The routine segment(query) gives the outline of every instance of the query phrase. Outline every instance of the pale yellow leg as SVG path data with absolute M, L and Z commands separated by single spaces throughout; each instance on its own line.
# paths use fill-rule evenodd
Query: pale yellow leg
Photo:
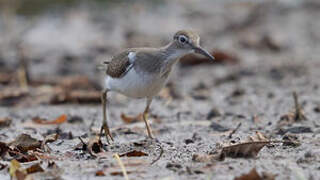
M 148 114 L 150 105 L 152 101 L 152 98 L 147 98 L 146 108 L 145 109 L 143 113 L 143 119 L 145 123 L 147 130 L 149 138 L 152 138 L 153 140 L 153 134 L 152 136 L 151 128 L 148 122 Z
M 107 94 L 108 90 L 106 90 L 102 92 L 101 99 L 102 104 L 103 118 L 103 123 L 100 130 L 100 131 L 99 139 L 100 141 L 103 134 L 103 129 L 105 132 L 105 134 L 108 144 L 110 144 L 109 140 L 109 136 L 111 140 L 114 141 L 109 129 L 109 127 L 107 123 L 107 116 L 106 112 L 107 108 L 106 110 L 107 102 Z

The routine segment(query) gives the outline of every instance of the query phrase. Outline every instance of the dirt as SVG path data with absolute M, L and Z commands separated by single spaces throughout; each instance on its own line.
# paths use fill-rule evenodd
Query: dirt
M 16 69 L 18 61 L 15 45 L 9 38 L 19 37 L 23 40 L 22 46 L 27 49 L 31 79 L 45 78 L 49 77 L 58 80 L 71 75 L 84 75 L 98 83 L 102 74 L 95 67 L 101 60 L 109 58 L 121 49 L 132 46 L 158 46 L 167 43 L 175 31 L 182 28 L 194 29 L 200 33 L 203 48 L 224 52 L 238 58 L 239 62 L 231 63 L 178 66 L 172 74 L 169 87 L 173 87 L 178 97 L 170 95 L 164 96 L 165 92 L 155 99 L 151 106 L 151 124 L 156 140 L 147 139 L 144 123 L 140 121 L 128 124 L 121 120 L 121 113 L 134 116 L 142 112 L 145 105 L 145 100 L 130 99 L 115 93 L 111 94 L 109 107 L 110 117 L 108 121 L 115 141 L 108 146 L 106 139 L 102 139 L 103 147 L 96 157 L 80 148 L 82 144 L 78 136 L 85 142 L 99 133 L 102 120 L 101 107 L 99 103 L 87 104 L 78 104 L 74 103 L 57 105 L 47 104 L 40 104 L 29 106 L 1 106 L 0 111 L 0 118 L 12 118 L 11 123 L 0 127 L 0 141 L 8 143 L 24 132 L 38 139 L 43 139 L 45 135 L 56 132 L 60 135 L 58 140 L 47 144 L 51 150 L 49 154 L 60 170 L 52 174 L 65 179 L 124 179 L 114 153 L 123 154 L 134 150 L 144 152 L 148 156 L 134 157 L 120 157 L 126 168 L 130 179 L 233 179 L 249 172 L 255 167 L 259 174 L 266 173 L 276 175 L 276 179 L 320 179 L 320 155 L 319 88 L 320 66 L 319 53 L 320 37 L 319 30 L 320 4 L 316 1 L 300 1 L 302 2 L 276 1 L 261 1 L 221 2 L 215 1 L 187 2 L 171 1 L 155 6 L 138 1 L 129 6 L 125 4 L 115 5 L 103 12 L 80 6 L 57 15 L 45 14 L 33 21 L 31 27 L 19 36 L 0 27 L 1 36 L 1 70 L 10 72 Z M 265 147 L 253 158 L 234 158 L 226 157 L 223 161 L 197 162 L 193 160 L 193 154 L 212 154 L 224 143 L 244 141 L 249 136 L 254 135 L 256 130 L 272 140 L 283 140 L 290 136 L 296 137 L 300 145 L 292 146 L 281 143 L 273 143 Z M 286 122 L 283 118 L 295 108 L 292 92 L 296 92 L 306 120 Z M 56 125 L 37 124 L 31 120 L 37 116 L 49 120 L 53 120 L 64 114 L 68 116 L 67 122 Z M 0 179 L 11 179 L 8 170 L 11 161 L 1 159 L 0 163 L 9 165 L 0 172 Z M 22 31 L 27 25 L 19 23 L 20 19 L 16 17 L 11 20 L 16 23 L 16 31 Z M 50 177 L 35 173 L 34 179 L 45 179 Z M 237 126 L 242 123 L 230 138 L 227 134 Z M 47 164 L 48 159 L 41 159 L 43 167 Z M 6 89 L 9 85 L 1 84 L 0 88 Z

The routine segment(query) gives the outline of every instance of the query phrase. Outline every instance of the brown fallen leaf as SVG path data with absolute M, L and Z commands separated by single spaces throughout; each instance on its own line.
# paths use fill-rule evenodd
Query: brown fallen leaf
M 206 162 L 219 161 L 223 161 L 225 157 L 240 158 L 240 157 L 249 158 L 256 157 L 257 155 L 263 147 L 271 143 L 281 143 L 285 141 L 277 140 L 270 140 L 265 137 L 262 133 L 258 132 L 257 131 L 255 136 L 249 136 L 247 141 L 236 143 L 238 144 L 233 144 L 229 145 L 229 144 L 222 145 L 221 149 L 219 150 L 214 154 L 194 154 L 193 156 L 193 160 L 197 162 Z
M 0 142 L 0 157 L 2 157 L 8 152 L 9 148 L 7 144 L 3 142 Z
M 127 152 L 118 156 L 122 157 L 124 156 L 131 157 L 137 157 L 144 156 L 148 156 L 148 154 L 144 152 L 140 151 L 132 150 L 134 151 Z
M 48 143 L 49 143 L 53 142 L 57 140 L 59 136 L 59 134 L 55 133 L 53 134 L 47 135 L 42 142 L 41 147 L 41 149 L 45 149 L 46 147 L 50 150 L 48 146 L 45 145 Z
M 38 148 L 41 148 L 41 143 L 40 141 L 36 139 L 31 137 L 30 135 L 26 134 L 22 134 L 18 136 L 13 142 L 9 143 L 9 147 L 13 147 L 13 149 L 17 149 L 22 152 L 26 152 L 30 150 L 34 150 Z
M 235 176 L 234 180 L 263 180 L 262 178 L 258 173 L 254 167 L 249 173 L 241 175 L 242 176 L 236 177 Z
M 256 136 L 249 136 L 248 140 L 244 142 L 241 142 L 237 144 L 224 146 L 222 149 L 221 154 L 222 155 L 223 153 L 223 156 L 236 158 L 239 157 L 256 157 L 260 150 L 265 146 L 271 143 L 281 142 L 283 141 L 271 141 L 269 140 L 263 135 L 259 132 L 256 132 Z
M 38 172 L 44 172 L 44 169 L 39 165 L 41 164 L 38 163 L 34 164 L 29 167 L 25 169 L 28 175 L 29 174 L 30 174 Z
M 123 113 L 121 115 L 121 119 L 124 120 L 122 121 L 128 124 L 137 122 L 142 121 L 143 121 L 143 115 L 141 113 L 138 115 L 134 117 L 128 116 Z
M 44 170 L 40 165 L 39 163 L 34 164 L 28 167 L 23 169 L 20 164 L 17 160 L 12 160 L 10 164 L 9 172 L 12 179 L 15 178 L 18 180 L 22 180 L 31 179 L 27 177 L 30 173 L 31 174 L 39 172 L 44 172 Z
M 0 128 L 6 127 L 10 126 L 10 125 L 12 121 L 12 119 L 7 117 L 3 118 L 0 118 Z
M 16 160 L 21 163 L 36 161 L 39 159 L 35 156 L 36 155 L 32 153 L 28 154 L 24 154 L 16 150 L 9 150 L 8 152 L 10 156 L 14 158 Z
M 35 117 L 31 120 L 34 122 L 38 124 L 43 124 L 47 125 L 56 124 L 61 124 L 65 122 L 66 122 L 67 118 L 67 115 L 64 114 L 60 116 L 59 117 L 52 121 L 48 121 L 48 120 L 37 117 Z
M 122 171 L 114 171 L 109 173 L 111 174 L 109 175 L 116 176 L 124 176 Z M 138 173 L 145 173 L 145 171 L 131 170 L 133 171 L 127 171 L 127 174 Z
M 53 142 L 57 140 L 59 136 L 59 134 L 55 133 L 53 134 L 47 135 L 44 140 L 43 143 L 45 144 Z
M 20 164 L 17 160 L 13 159 L 15 160 L 11 160 L 9 169 L 9 173 L 12 179 L 15 177 L 16 177 L 16 171 L 22 166 Z
M 105 174 L 103 170 L 98 170 L 97 172 L 96 170 L 95 176 L 105 176 Z

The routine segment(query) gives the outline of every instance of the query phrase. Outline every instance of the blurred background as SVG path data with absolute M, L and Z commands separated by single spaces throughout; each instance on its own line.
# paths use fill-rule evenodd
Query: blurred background
M 109 59 L 115 54 L 125 48 L 146 46 L 159 47 L 169 42 L 176 31 L 182 29 L 192 29 L 200 34 L 202 45 L 217 57 L 217 62 L 209 65 L 220 65 L 215 70 L 225 68 L 222 66 L 247 67 L 253 66 L 257 68 L 267 64 L 275 64 L 282 62 L 300 61 L 304 63 L 315 61 L 319 57 L 320 27 L 320 10 L 320 2 L 316 0 L 263 0 L 255 1 L 247 0 L 235 1 L 203 0 L 199 1 L 187 0 L 119 0 L 96 0 L 92 1 L 62 0 L 2 0 L 0 4 L 0 86 L 2 90 L 0 94 L 0 105 L 10 105 L 22 103 L 21 98 L 42 96 L 25 104 L 77 102 L 89 102 L 98 103 L 99 99 L 96 90 L 100 89 L 101 72 L 96 68 L 101 61 Z M 203 57 L 189 56 L 181 59 L 181 67 L 186 68 L 207 62 Z M 69 88 L 75 90 L 74 95 L 64 90 Z M 90 90 L 89 95 L 81 90 Z M 34 92 L 29 89 L 37 88 Z M 42 85 L 51 85 L 39 88 Z
M 133 165 L 130 176 L 136 179 L 156 179 L 161 177 L 169 179 L 232 179 L 257 167 L 258 173 L 267 172 L 276 175 L 278 179 L 319 179 L 320 146 L 319 142 L 320 128 L 319 120 L 320 108 L 320 58 L 320 0 L 86 0 L 0 0 L 0 140 L 6 142 L 13 140 L 22 132 L 41 139 L 53 133 L 60 134 L 59 140 L 51 145 L 53 158 L 59 167 L 66 167 L 62 179 L 93 179 L 100 174 L 97 170 L 103 170 L 112 179 L 123 179 L 122 175 L 112 158 L 110 152 L 127 152 L 139 148 L 150 155 L 136 160 L 142 160 L 142 165 Z M 107 146 L 106 159 L 100 158 L 95 159 L 83 150 L 76 150 L 75 145 L 85 147 L 77 137 L 88 138 L 98 134 L 102 123 L 100 100 L 101 81 L 104 73 L 96 67 L 104 60 L 110 60 L 112 56 L 129 47 L 160 47 L 171 41 L 174 33 L 182 29 L 191 29 L 201 36 L 201 45 L 216 57 L 216 61 L 212 63 L 202 56 L 190 55 L 183 57 L 173 73 L 169 82 L 152 103 L 150 117 L 153 132 L 163 145 L 164 155 L 152 167 L 149 163 L 158 158 L 159 148 L 142 143 L 145 138 L 145 126 L 139 113 L 145 108 L 145 101 L 128 99 L 114 93 L 111 100 L 109 123 L 115 142 Z M 214 154 L 227 142 L 237 143 L 252 136 L 255 132 L 260 132 L 275 140 L 292 140 L 297 143 L 267 146 L 255 159 L 228 158 L 223 162 L 194 163 L 192 156 L 196 153 Z M 2 170 L 5 166 L 0 161 L 0 179 L 9 179 L 8 170 Z M 125 159 L 123 163 L 128 163 L 130 159 Z

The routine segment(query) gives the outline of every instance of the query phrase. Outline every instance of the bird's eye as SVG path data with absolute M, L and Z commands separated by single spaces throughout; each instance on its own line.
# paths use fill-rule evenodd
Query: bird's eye
M 185 36 L 179 36 L 179 42 L 184 43 L 186 43 L 187 39 Z

